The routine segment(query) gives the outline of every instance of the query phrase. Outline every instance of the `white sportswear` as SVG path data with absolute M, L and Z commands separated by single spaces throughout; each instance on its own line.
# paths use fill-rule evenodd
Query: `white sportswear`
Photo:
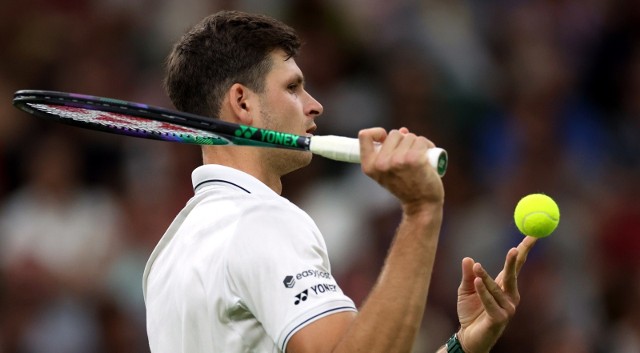
M 343 311 L 356 311 L 353 301 L 344 295 L 331 274 L 325 243 L 316 225 L 306 213 L 252 176 L 234 169 L 218 165 L 203 165 L 194 170 L 192 177 L 195 193 L 170 226 L 152 253 L 145 269 L 143 282 L 149 343 L 152 353 L 197 353 L 284 352 L 291 336 L 305 325 L 330 314 Z

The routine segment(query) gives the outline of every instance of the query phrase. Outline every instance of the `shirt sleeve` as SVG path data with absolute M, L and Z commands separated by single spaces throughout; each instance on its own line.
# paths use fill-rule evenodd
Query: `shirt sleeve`
M 294 206 L 288 207 L 279 203 L 258 205 L 249 208 L 240 221 L 230 254 L 239 254 L 228 259 L 227 278 L 231 290 L 262 325 L 264 329 L 281 351 L 285 351 L 286 345 L 293 334 L 306 325 L 325 316 L 342 311 L 356 311 L 353 301 L 344 294 L 331 274 L 325 243 L 318 229 L 308 215 Z

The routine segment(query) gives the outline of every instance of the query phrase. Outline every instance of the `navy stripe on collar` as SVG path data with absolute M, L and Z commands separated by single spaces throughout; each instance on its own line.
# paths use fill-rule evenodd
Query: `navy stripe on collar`
M 218 179 L 209 179 L 201 182 L 195 186 L 194 191 L 197 191 L 197 189 L 205 184 L 210 183 L 216 183 L 216 182 L 220 183 L 224 183 L 235 186 L 236 187 L 246 192 L 247 193 L 251 194 L 252 193 L 248 190 L 232 182 L 226 180 Z

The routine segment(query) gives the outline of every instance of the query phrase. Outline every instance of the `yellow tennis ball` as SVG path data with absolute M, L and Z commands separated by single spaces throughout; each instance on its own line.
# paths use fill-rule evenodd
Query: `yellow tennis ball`
M 514 218 L 517 228 L 525 235 L 541 238 L 549 236 L 556 228 L 559 222 L 560 214 L 558 206 L 552 198 L 544 194 L 531 194 L 522 198 L 515 207 Z

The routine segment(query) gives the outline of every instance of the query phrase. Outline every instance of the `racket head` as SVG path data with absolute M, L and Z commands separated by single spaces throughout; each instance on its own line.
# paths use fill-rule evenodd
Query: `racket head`
M 81 94 L 38 90 L 22 90 L 15 92 L 13 100 L 14 106 L 28 113 L 41 118 L 83 128 L 117 134 L 157 140 L 204 145 L 225 145 L 236 144 L 232 139 L 243 136 L 236 125 L 195 115 L 127 101 Z M 227 132 L 212 132 L 213 127 Z

